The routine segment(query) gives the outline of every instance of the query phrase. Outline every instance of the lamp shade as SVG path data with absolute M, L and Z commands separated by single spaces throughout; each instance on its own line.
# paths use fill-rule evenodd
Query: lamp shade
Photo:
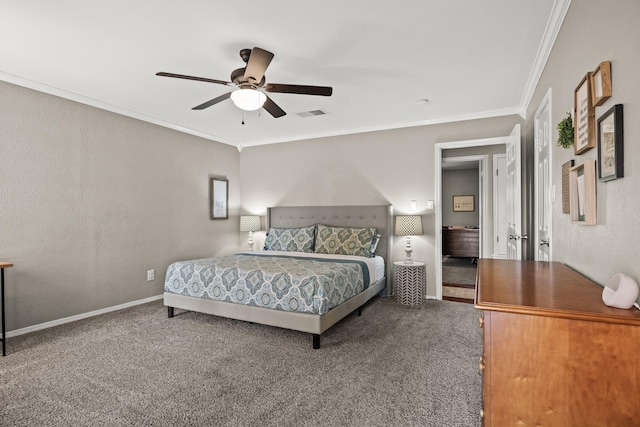
M 266 100 L 266 95 L 260 91 L 253 89 L 240 89 L 231 93 L 231 98 L 234 104 L 239 108 L 246 111 L 251 111 L 256 110 L 262 107 Z
M 423 235 L 422 217 L 418 215 L 399 215 L 395 217 L 395 236 L 404 236 Z
M 256 215 L 249 215 L 247 216 L 240 216 L 240 231 L 246 232 L 249 231 L 261 231 L 261 225 L 260 216 Z

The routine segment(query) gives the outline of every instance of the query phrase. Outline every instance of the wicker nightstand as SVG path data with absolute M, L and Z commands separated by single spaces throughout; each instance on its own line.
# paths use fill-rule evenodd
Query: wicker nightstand
M 396 301 L 402 304 L 409 305 L 421 305 L 424 299 L 426 290 L 426 264 L 422 262 L 415 262 L 406 265 L 404 261 L 398 261 L 394 263 L 394 277 Z

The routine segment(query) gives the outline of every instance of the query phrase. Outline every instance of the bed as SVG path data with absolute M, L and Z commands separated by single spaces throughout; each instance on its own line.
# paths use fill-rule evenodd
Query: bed
M 310 333 L 314 350 L 320 348 L 320 335 L 355 310 L 360 315 L 363 305 L 374 296 L 385 292 L 389 269 L 388 257 L 391 250 L 392 206 L 350 206 L 310 207 L 274 207 L 267 210 L 267 229 L 305 229 L 311 227 L 324 236 L 340 227 L 340 231 L 374 229 L 379 241 L 375 250 L 376 257 L 338 255 L 318 253 L 322 248 L 308 251 L 307 243 L 300 239 L 298 247 L 279 248 L 268 235 L 269 247 L 283 250 L 245 252 L 224 257 L 176 262 L 168 267 L 165 283 L 164 303 L 168 310 L 169 317 L 173 317 L 175 308 L 182 309 Z M 293 269 L 300 282 L 292 286 L 292 274 L 285 274 L 280 268 Z M 267 295 L 266 288 L 274 291 Z

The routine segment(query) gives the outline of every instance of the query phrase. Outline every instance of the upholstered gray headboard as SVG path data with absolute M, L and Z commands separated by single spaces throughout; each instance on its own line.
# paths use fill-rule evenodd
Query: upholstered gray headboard
M 267 221 L 267 227 L 290 228 L 303 227 L 319 223 L 326 225 L 348 227 L 376 227 L 382 237 L 375 254 L 382 256 L 385 260 L 387 275 L 389 281 L 392 261 L 391 255 L 391 239 L 393 230 L 392 219 L 392 206 L 384 205 L 382 206 L 315 206 L 293 207 L 274 207 L 268 208 Z

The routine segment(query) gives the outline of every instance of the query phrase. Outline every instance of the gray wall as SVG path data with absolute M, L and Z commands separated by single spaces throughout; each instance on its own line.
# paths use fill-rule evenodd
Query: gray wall
M 442 222 L 443 226 L 479 226 L 479 169 L 452 170 L 443 170 L 442 175 Z M 453 196 L 457 195 L 474 195 L 474 211 L 470 212 L 453 212 Z
M 597 149 L 593 149 L 582 155 L 575 156 L 572 149 L 568 150 L 555 146 L 553 150 L 553 182 L 557 189 L 556 202 L 553 208 L 553 229 L 552 246 L 554 259 L 567 264 L 603 285 L 614 273 L 623 272 L 640 282 L 640 270 L 638 259 L 640 244 L 640 224 L 638 220 L 640 209 L 640 105 L 640 56 L 639 52 L 640 28 L 637 21 L 640 16 L 640 3 L 636 0 L 621 0 L 614 2 L 604 2 L 596 0 L 583 0 L 572 2 L 527 112 L 528 119 L 525 129 L 525 141 L 530 148 L 533 143 L 533 117 L 548 88 L 552 87 L 552 120 L 554 124 L 553 141 L 557 142 L 556 125 L 573 106 L 574 90 L 586 73 L 595 69 L 601 61 L 610 60 L 612 64 L 612 76 L 613 96 L 603 105 L 596 108 L 596 119 L 616 104 L 624 104 L 624 178 L 597 184 L 597 226 L 585 226 L 571 223 L 569 215 L 562 213 L 561 198 L 561 165 L 574 158 L 577 165 L 587 159 L 597 159 Z
M 398 214 L 410 213 L 410 200 L 417 200 L 419 214 L 423 214 L 425 236 L 412 237 L 413 259 L 427 262 L 428 295 L 435 295 L 435 211 L 426 209 L 427 200 L 435 200 L 434 143 L 503 136 L 507 136 L 521 119 L 517 116 L 497 118 L 366 133 L 246 148 L 241 152 L 240 165 L 242 210 L 256 214 L 266 214 L 266 207 L 279 205 L 286 206 L 392 204 Z M 394 238 L 393 260 L 404 259 L 404 238 Z M 257 240 L 263 239 L 263 233 L 258 233 Z
M 161 294 L 167 265 L 177 260 L 233 252 L 238 249 L 239 169 L 239 154 L 236 148 L 198 138 L 0 81 L 0 260 L 14 263 L 15 267 L 6 270 L 7 331 L 13 330 Z M 230 213 L 237 216 L 225 221 L 210 221 L 208 210 L 208 174 L 225 175 L 230 179 Z M 155 269 L 155 282 L 146 282 L 147 269 Z

